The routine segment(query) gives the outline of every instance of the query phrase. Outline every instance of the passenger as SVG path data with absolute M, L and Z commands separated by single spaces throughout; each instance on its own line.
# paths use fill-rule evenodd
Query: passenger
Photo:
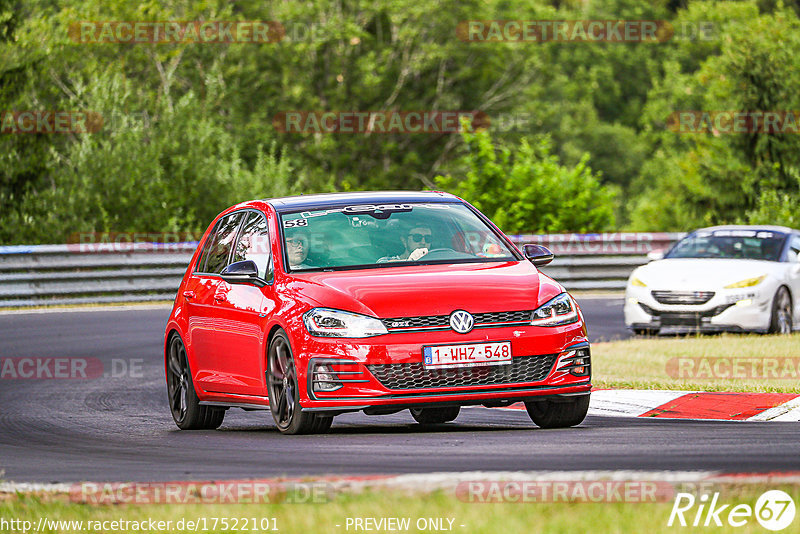
M 313 268 L 313 266 L 306 263 L 309 250 L 309 238 L 303 231 L 293 231 L 290 235 L 288 232 L 285 236 L 285 240 L 290 269 L 300 269 Z

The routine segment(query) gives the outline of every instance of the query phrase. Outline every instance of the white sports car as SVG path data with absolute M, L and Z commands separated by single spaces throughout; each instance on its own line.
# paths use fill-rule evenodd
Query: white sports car
M 660 260 L 651 253 L 653 261 L 634 270 L 627 283 L 624 313 L 626 326 L 638 334 L 655 334 L 668 331 L 675 332 L 697 331 L 708 332 L 735 331 L 789 333 L 800 324 L 800 231 L 785 227 L 769 226 L 719 226 L 697 230 L 679 241 Z

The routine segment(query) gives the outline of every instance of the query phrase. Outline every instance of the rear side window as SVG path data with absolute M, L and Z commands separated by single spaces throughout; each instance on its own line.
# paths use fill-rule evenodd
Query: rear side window
M 256 212 L 249 212 L 243 226 L 235 248 L 232 262 L 251 260 L 257 264 L 259 278 L 266 280 L 272 280 L 271 247 L 267 225 L 267 221 L 264 215 Z
M 202 251 L 197 262 L 195 266 L 194 272 L 202 272 L 204 266 L 207 261 L 210 249 L 212 244 L 214 240 L 215 235 L 220 226 L 222 219 L 220 219 L 214 226 L 210 232 L 208 233 L 208 237 L 204 243 Z
M 243 218 L 241 212 L 237 212 L 224 217 L 218 222 L 213 235 L 208 237 L 207 250 L 203 251 L 203 256 L 198 266 L 198 270 L 204 272 L 219 274 L 227 265 L 236 235 L 236 232 Z

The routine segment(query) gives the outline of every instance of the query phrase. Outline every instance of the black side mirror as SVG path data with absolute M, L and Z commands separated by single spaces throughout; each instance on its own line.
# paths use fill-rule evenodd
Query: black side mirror
M 254 261 L 250 260 L 245 260 L 243 261 L 235 262 L 229 265 L 222 271 L 221 276 L 224 280 L 233 283 L 252 282 L 259 286 L 258 282 L 261 281 L 258 277 L 258 268 Z
M 552 262 L 554 258 L 554 254 L 546 246 L 531 244 L 526 244 L 523 248 L 525 257 L 537 267 L 546 265 Z

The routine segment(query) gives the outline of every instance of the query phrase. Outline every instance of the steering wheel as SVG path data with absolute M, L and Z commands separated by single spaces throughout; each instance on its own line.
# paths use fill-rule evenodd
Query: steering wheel
M 473 258 L 474 256 L 470 254 L 457 251 L 451 248 L 443 247 L 429 250 L 428 253 L 421 257 L 420 260 L 455 259 Z

